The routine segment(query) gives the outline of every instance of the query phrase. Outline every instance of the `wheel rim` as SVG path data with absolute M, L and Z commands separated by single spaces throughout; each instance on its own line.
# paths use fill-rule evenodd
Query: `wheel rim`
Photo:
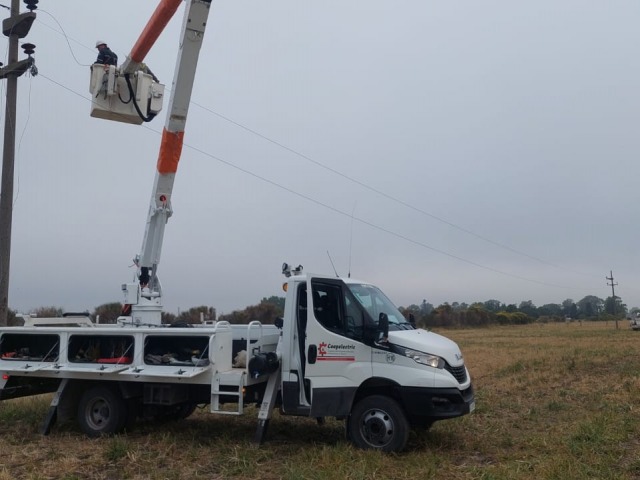
M 104 398 L 96 398 L 87 404 L 85 412 L 86 421 L 91 428 L 95 430 L 102 430 L 108 424 L 111 414 L 110 406 Z
M 377 409 L 370 409 L 363 415 L 363 419 L 360 428 L 363 439 L 370 445 L 377 448 L 383 447 L 389 444 L 393 438 L 394 432 L 394 424 L 392 419 L 385 411 Z

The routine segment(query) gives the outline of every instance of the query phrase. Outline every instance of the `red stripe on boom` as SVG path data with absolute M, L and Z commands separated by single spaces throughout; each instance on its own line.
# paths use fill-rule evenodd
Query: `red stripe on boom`
M 162 134 L 161 145 L 157 165 L 157 169 L 160 174 L 166 174 L 175 173 L 177 170 L 183 144 L 184 131 L 176 132 L 168 132 L 165 127 Z

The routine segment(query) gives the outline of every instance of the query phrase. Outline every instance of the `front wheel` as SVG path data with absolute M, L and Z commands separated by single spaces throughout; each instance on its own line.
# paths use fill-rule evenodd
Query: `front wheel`
M 358 447 L 364 449 L 375 449 L 387 452 L 397 452 L 403 450 L 406 445 L 409 434 L 409 425 L 403 410 L 396 401 L 388 397 L 380 395 L 372 395 L 361 400 L 355 405 L 348 420 L 347 429 L 350 440 Z
M 123 429 L 127 421 L 127 408 L 124 400 L 117 389 L 104 386 L 96 386 L 84 392 L 79 402 L 77 418 L 79 424 L 84 433 L 91 437 L 97 437 L 117 433 Z

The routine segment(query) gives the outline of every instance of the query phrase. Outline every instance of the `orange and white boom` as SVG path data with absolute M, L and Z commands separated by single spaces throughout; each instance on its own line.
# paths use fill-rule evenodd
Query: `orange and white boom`
M 122 73 L 133 73 L 138 70 L 145 57 L 177 10 L 182 2 L 182 0 L 162 0 L 158 5 L 148 22 L 121 68 Z
M 174 181 L 182 149 L 184 132 L 197 65 L 212 0 L 187 0 L 181 32 L 180 47 L 176 64 L 167 117 L 163 131 L 157 164 L 157 168 L 141 250 L 135 259 L 138 270 L 139 284 L 124 284 L 125 304 L 132 305 L 131 314 L 133 323 L 161 324 L 161 287 L 157 277 L 157 270 L 160 260 L 165 226 L 172 213 L 171 198 Z M 131 72 L 136 70 L 178 7 L 182 0 L 162 0 L 158 6 L 122 67 L 122 72 Z

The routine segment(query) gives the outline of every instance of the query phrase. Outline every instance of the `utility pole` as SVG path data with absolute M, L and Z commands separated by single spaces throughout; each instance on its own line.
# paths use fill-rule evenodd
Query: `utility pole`
M 11 16 L 2 22 L 3 34 L 9 38 L 8 65 L 0 69 L 0 79 L 7 79 L 4 133 L 2 179 L 0 185 L 0 326 L 7 325 L 10 258 L 12 217 L 14 189 L 13 190 L 14 174 L 17 89 L 17 78 L 34 66 L 34 61 L 31 55 L 35 46 L 31 44 L 23 44 L 24 51 L 29 53 L 29 58 L 18 62 L 18 41 L 27 35 L 37 15 L 33 12 L 37 7 L 38 0 L 24 0 L 30 12 L 20 14 L 19 0 L 11 0 Z
M 618 284 L 619 283 L 614 283 L 614 280 L 613 275 L 611 270 L 610 273 L 610 277 L 605 277 L 608 281 L 612 282 L 606 284 L 612 287 L 613 309 L 613 314 L 615 319 L 616 329 L 616 331 L 619 327 L 618 324 L 618 320 L 616 316 L 616 303 L 615 288 Z

